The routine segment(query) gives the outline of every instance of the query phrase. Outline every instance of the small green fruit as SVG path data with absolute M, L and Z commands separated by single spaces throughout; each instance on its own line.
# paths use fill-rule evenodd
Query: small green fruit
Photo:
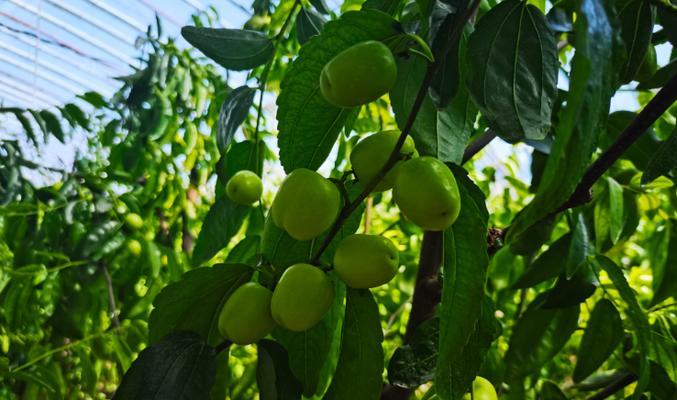
M 127 215 L 126 213 L 124 220 L 128 227 L 134 230 L 137 230 L 143 227 L 144 223 L 142 218 L 139 214 L 133 213 L 128 213 Z
M 229 199 L 238 204 L 247 205 L 251 205 L 260 199 L 263 189 L 261 180 L 257 174 L 248 170 L 241 170 L 234 174 L 228 181 L 226 188 L 226 193 Z
M 482 377 L 477 376 L 472 384 L 473 395 L 471 397 L 470 393 L 466 393 L 463 398 L 463 400 L 470 400 L 471 398 L 474 400 L 497 400 L 498 398 L 496 391 L 494 387 L 490 381 Z
M 218 322 L 219 330 L 222 335 L 237 344 L 244 345 L 253 343 L 265 337 L 276 326 L 271 314 L 271 304 L 272 292 L 259 284 L 254 282 L 249 282 L 241 286 L 233 292 L 221 310 Z
M 362 289 L 380 286 L 390 281 L 395 275 L 399 266 L 399 255 L 397 249 L 389 239 L 377 235 L 355 234 L 342 239 L 334 255 L 334 268 L 338 275 L 349 287 Z
M 362 140 L 355 146 L 350 155 L 350 160 L 355 173 L 364 186 L 365 186 L 374 179 L 386 163 L 396 144 L 400 135 L 400 131 L 396 130 L 384 131 L 369 136 Z M 396 164 L 376 186 L 373 191 L 380 192 L 392 188 L 396 175 L 396 171 L 401 164 L 401 161 Z M 401 149 L 401 154 L 416 157 L 418 156 L 413 139 L 408 135 Z
M 322 319 L 331 306 L 334 296 L 334 286 L 323 271 L 309 264 L 298 263 L 288 268 L 282 275 L 273 293 L 271 304 L 272 315 L 277 324 L 289 330 L 299 332 L 304 331 L 312 327 Z
M 326 179 L 316 172 L 301 167 L 289 174 L 282 184 L 273 202 L 272 209 L 273 222 L 279 227 L 283 229 L 294 239 L 304 241 L 315 238 L 330 227 L 337 217 L 341 202 L 341 196 L 337 187 L 330 181 Z
M 339 107 L 353 107 L 365 104 L 377 99 L 392 89 L 396 81 L 397 75 L 397 66 L 392 53 L 388 47 L 379 41 L 366 41 L 357 44 L 345 50 L 337 55 L 324 66 L 320 78 L 320 89 L 323 96 L 329 103 Z
M 460 196 L 456 181 L 452 173 L 444 163 L 433 157 L 425 156 L 406 161 L 399 167 L 394 186 L 393 196 L 402 213 L 414 223 L 425 230 L 434 231 L 440 231 L 446 229 L 454 223 L 460 212 Z
M 138 240 L 134 239 L 130 239 L 127 243 L 127 248 L 130 253 L 135 256 L 139 256 L 142 252 L 142 246 L 140 242 Z

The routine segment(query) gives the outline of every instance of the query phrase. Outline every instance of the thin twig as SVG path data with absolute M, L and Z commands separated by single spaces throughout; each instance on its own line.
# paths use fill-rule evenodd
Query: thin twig
M 402 147 L 413 126 L 415 120 L 428 93 L 428 89 L 432 82 L 436 72 L 440 64 L 437 62 L 429 64 L 410 112 L 396 144 L 388 159 L 384 165 L 374 178 L 366 184 L 364 189 L 357 197 L 357 198 L 343 208 L 315 255 L 311 261 L 312 264 L 317 264 L 323 252 L 326 250 L 333 239 L 340 231 L 342 226 L 348 218 L 360 205 L 369 194 L 399 160 Z M 459 20 L 461 23 L 456 25 L 437 60 L 444 60 L 445 56 L 450 50 L 458 39 L 466 22 L 474 13 L 480 2 L 479 0 L 474 0 Z
M 117 315 L 117 311 L 115 297 L 113 287 L 112 279 L 105 263 L 100 263 L 100 267 L 106 282 L 108 300 L 110 316 L 112 320 L 113 324 L 116 328 L 120 327 L 120 323 Z
M 473 158 L 476 154 L 489 144 L 493 139 L 497 137 L 497 133 L 492 129 L 488 129 L 478 137 L 472 142 L 468 145 L 464 152 L 462 160 L 462 165 L 468 161 Z
M 599 392 L 592 396 L 587 398 L 587 400 L 602 400 L 608 398 L 617 392 L 621 390 L 632 383 L 637 380 L 637 376 L 631 373 L 627 373 L 619 378 L 619 379 L 613 382 L 608 386 L 603 389 Z
M 229 348 L 233 343 L 231 340 L 225 340 L 225 341 L 219 344 L 215 347 L 216 352 L 219 353 Z

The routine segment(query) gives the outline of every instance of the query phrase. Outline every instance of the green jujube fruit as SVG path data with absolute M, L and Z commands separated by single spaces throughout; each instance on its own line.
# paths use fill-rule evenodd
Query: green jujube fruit
M 247 205 L 251 205 L 260 199 L 263 189 L 261 180 L 257 174 L 248 170 L 241 170 L 234 174 L 228 181 L 226 188 L 226 193 L 229 199 L 238 204 Z
M 304 241 L 313 239 L 329 228 L 335 220 L 339 212 L 341 201 L 341 195 L 336 185 L 316 172 L 303 168 L 295 170 L 289 174 L 282 184 L 273 202 L 272 209 L 272 217 L 274 224 L 283 229 L 294 239 Z
M 232 340 L 235 344 L 246 345 L 256 342 L 270 333 L 275 326 L 275 322 L 271 314 L 271 304 L 272 292 L 258 283 L 250 282 L 244 284 L 235 290 L 226 302 L 221 311 L 218 322 L 219 331 L 226 338 Z
M 399 265 L 399 255 L 396 247 L 390 240 L 378 235 L 354 234 L 343 239 L 337 247 L 334 257 L 334 269 L 344 283 L 350 287 L 361 289 L 377 287 L 390 281 L 396 275 Z
M 460 196 L 457 184 L 452 172 L 441 160 L 428 156 L 424 156 L 405 161 L 399 168 L 395 180 L 393 196 L 402 213 L 414 223 L 425 230 L 434 231 L 442 231 L 452 225 L 458 217 L 460 210 Z
M 337 55 L 325 65 L 320 75 L 320 89 L 323 96 L 331 105 L 348 108 L 365 104 L 375 100 L 391 90 L 397 80 L 397 66 L 391 50 L 385 45 L 378 41 L 365 41 L 352 46 Z
M 144 222 L 142 218 L 139 214 L 135 213 L 129 213 L 125 215 L 124 220 L 126 225 L 130 228 L 134 230 L 137 230 L 142 228 L 144 224 Z
M 472 384 L 472 388 L 473 394 L 467 393 L 464 395 L 463 400 L 497 400 L 498 398 L 496 391 L 494 387 L 490 381 L 482 377 L 477 376 Z
M 354 171 L 359 180 L 365 186 L 374 179 L 386 163 L 390 155 L 394 149 L 400 135 L 400 130 L 392 130 L 388 131 L 383 131 L 369 136 L 362 140 L 355 146 L 350 155 L 350 160 Z M 399 161 L 373 189 L 374 193 L 392 189 L 397 170 L 403 161 Z M 413 157 L 418 156 L 413 139 L 408 135 L 399 153 Z
M 289 330 L 299 332 L 304 331 L 312 327 L 322 319 L 332 305 L 334 294 L 333 284 L 322 270 L 309 264 L 299 263 L 288 268 L 282 275 L 273 293 L 271 304 L 272 315 L 277 324 Z

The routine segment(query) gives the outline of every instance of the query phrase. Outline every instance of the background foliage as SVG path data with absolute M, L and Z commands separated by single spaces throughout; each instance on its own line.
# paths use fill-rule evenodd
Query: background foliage
M 412 390 L 413 398 L 460 399 L 477 373 L 492 381 L 506 399 L 583 399 L 600 390 L 613 390 L 611 396 L 670 400 L 677 396 L 677 313 L 677 235 L 675 61 L 677 7 L 666 0 L 566 1 L 482 1 L 466 25 L 464 9 L 477 6 L 461 0 L 345 1 L 339 10 L 329 10 L 322 1 L 255 1 L 245 30 L 213 30 L 203 15 L 181 33 L 199 51 L 179 48 L 172 39 L 159 39 L 160 25 L 150 29 L 141 55 L 143 67 L 120 80 L 120 90 L 109 99 L 92 92 L 81 95 L 87 109 L 71 104 L 52 110 L 0 109 L 23 126 L 0 144 L 0 398 L 167 398 L 224 399 L 372 398 L 403 395 L 385 383 Z M 362 135 L 384 129 L 404 128 L 420 85 L 429 78 L 430 86 L 410 131 L 419 152 L 451 163 L 462 192 L 462 213 L 457 223 L 436 239 L 401 217 L 388 192 L 371 196 L 346 222 L 337 237 L 358 231 L 387 236 L 401 249 L 401 272 L 387 285 L 370 291 L 347 289 L 334 277 L 338 295 L 327 317 L 306 333 L 296 334 L 279 329 L 255 346 L 225 348 L 214 322 L 221 306 L 236 287 L 252 278 L 274 282 L 288 265 L 307 260 L 324 238 L 298 243 L 265 218 L 284 171 L 307 166 L 343 182 L 351 200 L 363 189 L 344 173 L 351 169 L 346 155 Z M 358 109 L 340 109 L 327 104 L 316 91 L 320 70 L 337 52 L 368 38 L 395 43 L 400 79 L 390 95 Z M 667 111 L 594 183 L 591 196 L 558 213 L 590 166 L 638 118 L 635 110 L 609 110 L 610 99 L 620 91 L 631 91 L 643 108 L 663 85 L 672 98 Z M 48 136 L 67 143 L 75 135 L 87 137 L 87 149 L 67 172 L 46 168 L 23 153 L 26 143 L 39 149 Z M 242 168 L 262 174 L 266 189 L 260 206 L 236 206 L 223 194 L 226 181 Z M 464 159 L 464 149 L 495 137 L 532 153 L 528 160 L 511 151 L 495 164 Z M 442 251 L 439 285 L 421 289 L 417 278 L 432 240 Z M 440 306 L 417 330 L 408 329 L 414 292 L 426 290 Z M 247 71 L 244 85 L 232 88 L 231 71 Z M 655 66 L 655 46 L 670 54 L 668 63 Z M 276 113 L 263 109 L 266 96 L 276 96 Z M 433 77 L 427 77 L 431 55 L 439 67 Z M 329 265 L 335 239 L 319 261 Z M 48 176 L 38 182 L 27 177 L 37 171 Z

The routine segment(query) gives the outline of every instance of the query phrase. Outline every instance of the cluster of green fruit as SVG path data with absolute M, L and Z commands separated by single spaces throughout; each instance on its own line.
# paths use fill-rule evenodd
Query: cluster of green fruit
M 452 225 L 460 212 L 460 195 L 454 175 L 444 163 L 432 157 L 419 157 L 412 139 L 408 136 L 401 147 L 399 161 L 383 175 L 383 170 L 396 147 L 401 133 L 394 130 L 376 133 L 360 141 L 349 155 L 353 171 L 361 184 L 378 192 L 393 189 L 393 197 L 404 216 L 425 230 L 440 231 Z M 323 270 L 311 264 L 299 263 L 285 269 L 273 291 L 258 283 L 249 282 L 236 289 L 222 308 L 218 324 L 221 334 L 235 343 L 243 345 L 253 343 L 263 338 L 277 326 L 299 332 L 309 329 L 323 318 L 333 302 L 334 286 Z M 392 52 L 381 42 L 367 41 L 349 48 L 328 62 L 322 71 L 320 85 L 322 95 L 331 104 L 342 107 L 353 107 L 373 101 L 392 89 L 397 76 L 397 70 Z M 300 168 L 290 173 L 283 182 L 273 201 L 271 213 L 272 222 L 296 240 L 305 241 L 315 239 L 337 222 L 343 202 L 341 192 L 335 183 L 312 170 Z M 334 254 L 333 267 L 339 278 L 349 287 L 365 289 L 387 284 L 396 274 L 399 266 L 399 256 L 396 246 L 388 239 L 377 235 L 355 234 L 346 237 L 340 242 Z M 240 171 L 233 175 L 226 185 L 226 195 L 237 204 L 252 204 L 259 200 L 263 189 L 260 178 L 252 171 Z

